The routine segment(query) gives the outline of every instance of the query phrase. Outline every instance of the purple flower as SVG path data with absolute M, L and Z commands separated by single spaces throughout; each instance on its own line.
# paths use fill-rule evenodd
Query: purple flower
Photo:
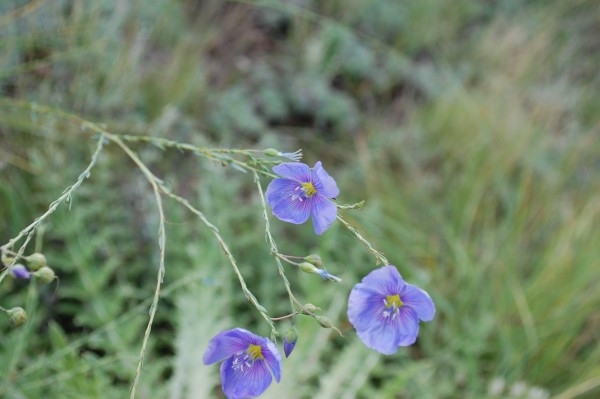
M 350 294 L 347 313 L 349 320 L 355 328 L 359 337 L 367 347 L 383 354 L 389 355 L 397 352 L 399 346 L 407 346 L 415 343 L 419 330 L 419 321 L 429 321 L 433 319 L 435 312 L 435 306 L 430 296 L 423 290 L 404 281 L 395 266 L 388 265 L 372 271 L 361 282 L 355 285 Z
M 258 336 L 244 329 L 237 328 L 222 332 L 213 337 L 209 343 L 202 361 L 207 365 L 222 361 L 220 370 L 223 390 L 228 399 L 238 399 L 253 398 L 263 393 L 271 383 L 273 375 L 278 383 L 281 377 L 281 357 L 275 345 L 266 338 Z
M 273 171 L 282 177 L 272 180 L 266 191 L 266 198 L 275 216 L 283 221 L 296 224 L 303 224 L 312 215 L 315 234 L 321 235 L 333 222 L 337 215 L 337 207 L 329 200 L 339 195 L 339 190 L 335 181 L 322 167 L 319 160 L 311 170 L 306 164 L 295 162 L 283 163 L 274 167 Z
M 21 279 L 30 279 L 31 274 L 27 268 L 24 265 L 20 264 L 16 264 L 11 268 L 11 272 L 14 277 Z

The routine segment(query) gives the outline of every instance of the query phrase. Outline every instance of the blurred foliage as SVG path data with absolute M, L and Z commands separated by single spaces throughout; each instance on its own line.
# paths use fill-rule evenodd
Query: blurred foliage
M 345 214 L 410 280 L 430 291 L 439 309 L 435 320 L 422 327 L 418 344 L 388 358 L 365 350 L 345 318 L 345 302 L 350 288 L 375 266 L 373 260 L 340 225 L 315 238 L 311 227 L 272 222 L 280 250 L 295 256 L 318 252 L 331 272 L 345 279 L 337 287 L 289 270 L 289 278 L 299 296 L 323 308 L 323 313 L 338 322 L 343 338 L 300 317 L 299 340 L 292 357 L 284 362 L 283 380 L 266 391 L 264 398 L 596 398 L 600 391 L 600 311 L 599 270 L 600 132 L 600 9 L 594 0 L 555 1 L 387 0 L 276 1 L 158 0 L 153 2 L 8 0 L 0 3 L 0 96 L 61 108 L 104 124 L 117 133 L 144 134 L 207 146 L 303 148 L 307 164 L 322 160 L 341 188 L 340 202 L 368 201 L 365 210 Z M 60 279 L 50 287 L 6 279 L 0 287 L 3 307 L 24 306 L 30 319 L 22 328 L 0 321 L 0 397 L 11 399 L 35 397 L 87 398 L 126 397 L 134 376 L 158 264 L 157 217 L 151 189 L 123 153 L 109 145 L 84 185 L 52 216 L 28 251 L 43 250 Z M 218 331 L 238 325 L 268 335 L 267 328 L 245 300 L 218 244 L 207 230 L 178 205 L 167 201 L 167 272 L 138 392 L 140 398 L 221 397 L 217 368 L 201 365 L 205 343 Z M 76 125 L 4 104 L 0 108 L 0 243 L 4 243 L 39 216 L 86 167 L 94 144 Z M 286 314 L 288 306 L 263 234 L 261 206 L 251 177 L 188 155 L 137 144 L 141 158 L 176 191 L 205 212 L 231 246 L 249 286 L 272 314 Z

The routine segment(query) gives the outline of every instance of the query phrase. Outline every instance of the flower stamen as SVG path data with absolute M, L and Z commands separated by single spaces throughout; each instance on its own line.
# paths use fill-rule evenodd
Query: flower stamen
M 317 193 L 317 191 L 312 182 L 309 182 L 305 183 L 301 183 L 303 190 L 307 197 L 310 198 Z
M 247 352 L 251 357 L 254 360 L 260 359 L 264 359 L 263 355 L 262 354 L 262 349 L 260 345 L 258 345 L 250 344 L 247 350 Z
M 392 321 L 398 316 L 400 307 L 405 306 L 397 293 L 396 295 L 387 295 L 385 299 L 383 300 L 385 307 L 382 313 L 385 319 L 391 317 Z
M 238 370 L 243 373 L 244 369 L 250 368 L 253 365 L 254 361 L 248 353 L 247 353 L 242 352 L 235 355 L 234 356 L 232 364 L 232 367 L 234 371 L 238 371 Z
M 397 295 L 387 295 L 385 301 L 385 306 L 388 308 L 392 307 L 395 308 L 399 308 L 403 306 L 404 305 L 401 299 L 400 298 L 399 294 L 395 294 Z

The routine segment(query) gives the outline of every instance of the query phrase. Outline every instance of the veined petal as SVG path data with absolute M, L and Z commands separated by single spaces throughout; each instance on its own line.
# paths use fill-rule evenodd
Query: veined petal
M 285 178 L 276 178 L 270 182 L 265 193 L 266 201 L 271 205 L 272 205 L 284 200 L 289 200 L 295 195 L 300 195 L 301 186 L 298 182 Z
M 265 343 L 262 345 L 262 354 L 265 362 L 275 378 L 276 381 L 279 382 L 281 378 L 281 364 L 282 360 L 277 348 L 274 343 L 267 339 L 265 339 Z
M 400 294 L 400 293 L 406 284 L 395 266 L 391 265 L 387 265 L 372 271 L 362 279 L 362 284 L 368 286 L 375 291 L 385 295 L 391 295 Z
M 355 328 L 357 331 L 370 329 L 373 324 L 378 322 L 377 317 L 382 311 L 385 305 L 384 303 L 385 297 L 378 293 L 371 291 L 364 284 L 358 283 L 351 291 L 348 301 L 347 315 L 350 322 Z
M 406 285 L 401 295 L 401 300 L 403 301 L 404 305 L 413 309 L 420 320 L 425 321 L 431 321 L 435 314 L 435 306 L 433 301 L 427 292 L 411 284 L 406 284 Z
M 396 340 L 397 345 L 401 345 L 401 344 L 405 339 L 405 337 L 413 337 L 416 339 L 419 329 L 419 320 L 417 315 L 415 311 L 411 308 L 406 306 L 402 306 L 399 310 L 399 315 L 390 322 L 394 324 L 394 329 L 397 335 Z M 414 343 L 414 339 L 411 343 Z
M 311 198 L 312 202 L 312 209 L 311 213 L 313 218 L 313 224 L 314 230 L 317 235 L 321 235 L 324 231 L 328 229 L 335 220 L 337 215 L 337 207 L 329 200 L 318 193 Z
M 274 215 L 281 220 L 287 222 L 297 224 L 301 224 L 307 221 L 310 215 L 312 198 L 306 198 L 301 191 L 299 184 L 293 180 L 278 178 L 270 182 L 265 193 L 266 199 L 270 206 Z
M 311 173 L 310 168 L 306 164 L 298 162 L 290 162 L 286 163 L 282 163 L 273 167 L 273 172 L 274 172 L 282 177 L 293 180 L 299 182 L 307 182 L 311 181 Z
M 271 383 L 272 379 L 271 373 L 268 368 L 266 363 L 262 360 L 256 360 L 251 366 L 244 368 L 234 368 L 233 358 L 229 358 L 221 364 L 220 372 L 223 391 L 228 399 L 244 399 L 257 397 L 265 391 Z
M 208 345 L 203 357 L 203 363 L 206 365 L 221 361 L 232 356 L 237 353 L 245 351 L 250 343 L 252 338 L 257 336 L 244 329 L 237 328 L 219 333 L 209 341 Z
M 378 322 L 372 324 L 371 328 L 364 330 L 357 330 L 357 334 L 366 346 L 376 351 L 386 355 L 390 355 L 396 353 L 399 346 L 407 346 L 413 344 L 416 340 L 418 333 L 418 320 L 412 310 L 408 309 L 410 311 L 405 314 L 400 314 L 393 320 L 385 318 L 380 318 Z
M 327 198 L 336 198 L 339 194 L 339 189 L 335 181 L 324 169 L 320 161 L 315 164 L 313 171 L 313 175 L 312 179 L 318 192 Z

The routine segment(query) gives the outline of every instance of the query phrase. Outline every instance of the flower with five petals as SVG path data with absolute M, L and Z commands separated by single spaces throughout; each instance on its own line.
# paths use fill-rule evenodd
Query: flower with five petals
M 321 235 L 333 222 L 337 215 L 337 207 L 330 199 L 337 197 L 339 192 L 336 182 L 323 168 L 319 160 L 312 169 L 304 163 L 294 162 L 283 163 L 273 167 L 273 171 L 281 177 L 271 181 L 266 190 L 266 199 L 276 217 L 283 221 L 295 224 L 301 224 L 305 222 L 312 216 L 315 234 Z

